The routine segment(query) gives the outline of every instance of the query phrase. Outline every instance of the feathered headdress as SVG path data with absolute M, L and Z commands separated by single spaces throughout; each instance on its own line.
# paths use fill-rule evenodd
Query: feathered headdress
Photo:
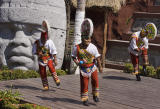
M 92 20 L 88 18 L 85 18 L 83 22 L 82 21 L 81 30 L 81 36 L 84 37 L 91 37 L 93 33 L 93 27 L 94 29 L 93 25 Z

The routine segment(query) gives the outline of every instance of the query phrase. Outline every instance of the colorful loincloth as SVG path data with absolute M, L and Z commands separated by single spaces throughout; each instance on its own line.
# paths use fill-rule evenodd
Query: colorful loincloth
M 96 65 L 94 65 L 90 67 L 80 67 L 80 73 L 83 75 L 81 76 L 90 77 L 93 72 L 97 70 L 97 69 Z

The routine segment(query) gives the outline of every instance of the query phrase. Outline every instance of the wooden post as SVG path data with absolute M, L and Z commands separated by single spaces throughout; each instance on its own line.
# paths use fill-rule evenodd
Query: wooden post
M 104 39 L 103 37 L 104 41 L 103 46 L 102 59 L 102 65 L 104 69 L 105 65 L 105 61 L 106 55 L 106 51 L 107 47 L 106 49 L 107 41 L 107 25 L 108 27 L 107 20 L 107 11 L 105 11 L 104 14 Z

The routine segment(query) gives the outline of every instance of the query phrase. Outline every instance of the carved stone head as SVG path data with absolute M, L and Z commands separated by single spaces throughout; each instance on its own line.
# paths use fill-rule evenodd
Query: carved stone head
M 35 41 L 36 40 L 40 38 L 40 33 L 39 28 L 41 28 L 42 22 L 45 18 L 47 20 L 50 26 L 50 39 L 52 39 L 57 49 L 58 55 L 57 53 L 58 61 L 58 68 L 61 67 L 64 55 L 65 42 L 66 34 L 66 17 L 65 4 L 63 0 L 1 0 L 0 3 L 0 66 L 5 65 L 6 65 L 11 69 L 19 69 L 26 70 L 31 69 L 38 70 L 37 57 L 32 54 L 32 46 Z

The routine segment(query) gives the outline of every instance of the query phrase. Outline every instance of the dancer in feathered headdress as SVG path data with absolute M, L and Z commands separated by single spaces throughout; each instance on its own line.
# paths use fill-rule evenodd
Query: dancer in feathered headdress
M 147 23 L 145 27 L 140 31 L 133 33 L 131 37 L 132 37 L 131 42 L 130 40 L 130 44 L 128 48 L 129 52 L 131 56 L 131 60 L 134 68 L 134 70 L 133 74 L 135 74 L 137 79 L 137 81 L 141 81 L 139 69 L 139 56 L 142 56 L 143 60 L 143 70 L 144 74 L 146 71 L 146 67 L 149 63 L 148 58 L 148 40 L 152 40 L 155 39 L 155 38 L 157 34 L 157 30 L 156 26 L 152 23 Z
M 58 77 L 56 72 L 55 67 L 57 64 L 57 60 L 56 55 L 57 53 L 56 48 L 53 42 L 49 37 L 50 27 L 48 22 L 46 21 L 48 20 L 44 20 L 42 23 L 41 35 L 40 39 L 35 41 L 33 48 L 33 53 L 38 55 L 39 67 L 40 74 L 42 82 L 44 89 L 44 90 L 48 90 L 49 88 L 48 83 L 46 70 L 46 66 L 48 66 L 51 73 L 55 82 L 56 82 L 57 87 L 58 86 L 60 85 L 60 81 Z
M 93 100 L 96 102 L 100 101 L 99 100 L 99 90 L 98 77 L 97 66 L 95 65 L 95 61 L 97 61 L 98 65 L 99 71 L 102 72 L 102 68 L 100 59 L 100 55 L 98 51 L 96 46 L 95 45 L 91 43 L 91 38 L 93 31 L 93 24 L 91 20 L 92 19 L 85 18 L 81 26 L 81 37 L 82 43 L 77 45 L 73 48 L 72 56 L 74 61 L 80 68 L 80 75 L 81 93 L 81 99 L 83 102 L 83 104 L 88 106 L 88 86 L 89 78 L 91 77 L 92 84 L 92 88 Z

